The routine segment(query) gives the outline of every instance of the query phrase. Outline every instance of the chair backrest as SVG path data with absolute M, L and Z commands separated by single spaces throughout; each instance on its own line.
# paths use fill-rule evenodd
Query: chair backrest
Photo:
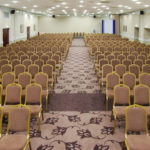
M 150 75 L 150 64 L 146 64 L 142 66 L 142 69 L 143 73 L 149 73 Z
M 111 54 L 106 57 L 108 60 L 110 64 L 113 58 L 114 60 L 115 58 L 115 56 L 112 54 Z
M 117 85 L 114 87 L 114 105 L 117 104 L 122 104 L 122 105 L 126 104 L 130 105 L 130 88 L 128 86 L 121 84 Z
M 50 59 L 48 60 L 47 60 L 46 64 L 52 65 L 53 67 L 53 71 L 56 71 L 56 61 L 51 59 Z
M 24 73 L 20 73 L 18 77 L 18 83 L 23 87 L 21 88 L 25 89 L 27 85 L 31 83 L 32 78 L 31 74 L 27 72 L 22 72 Z
M 43 61 L 45 65 L 46 63 L 49 58 L 49 56 L 47 55 L 42 55 L 41 58 Z
M 22 63 L 21 62 L 19 59 L 15 59 L 11 62 L 12 66 L 12 67 L 14 71 L 15 66 Z
M 99 61 L 100 69 L 101 71 L 103 66 L 103 65 L 108 64 L 109 64 L 108 60 L 106 59 L 102 59 Z
M 43 64 L 42 71 L 43 72 L 47 74 L 49 78 L 52 78 L 53 76 L 53 66 L 48 64 L 44 65 Z
M 126 66 L 126 68 L 127 72 L 129 69 L 129 67 L 132 63 L 132 61 L 128 59 L 126 59 L 121 62 Z
M 130 89 L 133 89 L 136 84 L 136 78 L 135 74 L 131 73 L 125 73 L 123 76 L 123 84 L 127 85 L 127 87 L 128 85 Z
M 1 60 L 0 61 L 0 69 L 1 71 L 1 67 L 6 64 L 9 64 L 9 61 L 7 59 L 3 59 Z
M 25 72 L 26 68 L 24 65 L 20 64 L 19 64 L 15 66 L 15 70 L 14 68 L 16 78 L 18 78 L 18 75 L 21 73 Z
M 3 109 L 0 105 L 0 139 L 2 135 L 2 126 L 3 114 Z
M 31 113 L 30 108 L 27 106 L 23 105 L 19 104 L 21 105 L 16 105 L 11 107 L 9 111 L 8 117 L 8 121 L 7 134 L 9 134 L 9 131 L 20 132 L 27 132 L 28 137 L 29 135 L 30 127 L 30 123 Z
M 2 97 L 3 89 L 2 84 L 0 84 L 0 107 L 2 104 Z
M 4 89 L 5 89 L 7 85 L 15 82 L 15 74 L 11 72 L 10 72 L 3 74 L 2 79 L 2 84 Z
M 107 89 L 111 88 L 112 90 L 116 85 L 120 84 L 120 78 L 118 74 L 114 72 L 112 73 L 107 74 L 106 79 L 106 85 Z
M 28 71 L 32 76 L 33 79 L 35 77 L 35 73 L 36 75 L 39 71 L 39 66 L 35 64 L 32 64 L 28 66 Z
M 136 59 L 134 62 L 134 64 L 138 65 L 140 68 L 141 71 L 142 69 L 143 61 L 139 59 Z
M 29 56 L 27 55 L 21 55 L 20 58 L 21 62 L 22 62 L 27 59 L 29 59 Z
M 35 83 L 40 84 L 41 85 L 43 90 L 46 89 L 48 90 L 48 75 L 46 73 L 40 72 L 36 74 L 35 77 Z
M 26 94 L 25 103 L 27 104 L 31 104 L 33 103 L 38 104 L 36 103 L 43 104 L 41 103 L 42 95 L 42 86 L 36 83 L 32 83 L 32 84 L 27 85 L 26 90 Z
M 139 55 L 138 54 L 137 59 L 139 59 L 144 63 L 145 63 L 146 57 L 145 55 Z
M 32 60 L 28 59 L 26 59 L 21 63 L 26 67 L 26 71 L 28 71 L 29 64 L 30 66 L 32 64 Z
M 125 128 L 125 134 L 127 137 L 127 133 L 130 131 L 137 132 L 141 132 L 139 131 L 143 132 L 143 131 L 147 133 L 148 135 L 147 120 L 147 111 L 144 107 L 137 105 L 130 105 L 132 106 L 128 106 L 126 109 L 125 114 L 126 127 Z
M 134 64 L 133 64 L 129 66 L 129 69 L 130 73 L 134 73 L 137 79 L 139 77 L 140 69 L 140 67 L 138 65 Z
M 3 76 L 4 73 L 11 72 L 12 72 L 12 66 L 10 64 L 6 64 L 1 67 L 1 72 Z
M 142 84 L 147 85 L 150 89 L 150 74 L 146 73 L 142 73 L 141 75 L 140 73 L 139 79 L 139 83 Z
M 120 63 L 119 59 L 113 59 L 112 58 L 111 63 L 113 67 L 113 70 L 115 70 L 116 65 L 120 64 Z
M 134 103 L 137 104 L 143 105 L 148 104 L 149 106 L 150 102 L 150 94 L 149 87 L 145 85 L 139 84 L 140 85 L 136 85 L 134 88 Z
M 121 61 L 120 62 L 121 64 L 123 60 L 126 59 L 126 56 L 122 54 L 120 56 L 119 54 L 117 58 Z
M 53 54 L 52 59 L 56 61 L 56 64 L 59 64 L 60 63 L 60 59 L 59 55 L 54 55 Z
M 145 60 L 145 64 L 150 64 L 150 59 L 146 59 L 148 60 Z
M 130 59 L 133 64 L 135 59 L 136 59 L 135 55 L 128 55 L 127 59 L 128 57 L 129 61 Z
M 112 73 L 113 71 L 113 66 L 109 64 L 106 64 L 102 66 L 102 77 L 105 78 L 106 77 L 108 73 Z
M 115 70 L 116 72 L 120 77 L 121 78 L 122 78 L 126 71 L 126 66 L 122 64 L 119 64 L 115 66 Z
M 7 85 L 6 89 L 5 104 L 9 103 L 10 104 L 17 104 L 15 103 L 20 104 L 21 104 L 21 100 L 22 88 L 20 84 L 13 83 L 8 85 Z
M 34 63 L 34 61 L 39 59 L 39 56 L 37 55 L 33 55 L 29 58 L 33 61 L 31 62 Z

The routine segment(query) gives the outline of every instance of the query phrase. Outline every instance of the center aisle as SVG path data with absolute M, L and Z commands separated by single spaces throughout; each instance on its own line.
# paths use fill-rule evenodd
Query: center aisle
M 60 77 L 58 78 L 58 82 L 55 87 L 55 94 L 50 98 L 49 111 L 44 113 L 44 119 L 41 123 L 41 133 L 37 131 L 37 122 L 34 120 L 32 120 L 30 133 L 31 139 L 32 150 L 121 150 L 121 142 L 124 138 L 124 128 L 117 128 L 115 135 L 113 135 L 113 120 L 111 123 L 110 120 L 111 112 L 102 111 L 105 107 L 102 99 L 105 97 L 101 95 L 99 91 L 99 87 L 97 83 L 96 75 L 95 75 L 92 62 L 89 59 L 87 46 L 86 48 L 82 39 L 76 39 L 72 41 L 72 45 L 70 48 L 69 53 Z M 120 124 L 123 122 L 119 122 Z

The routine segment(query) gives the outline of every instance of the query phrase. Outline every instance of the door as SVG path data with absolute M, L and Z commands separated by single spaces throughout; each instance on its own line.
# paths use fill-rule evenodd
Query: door
M 30 39 L 30 27 L 27 27 L 27 39 Z
M 9 44 L 9 28 L 4 28 L 3 31 L 3 46 L 5 46 Z
M 139 40 L 139 27 L 135 27 L 134 30 L 134 40 Z

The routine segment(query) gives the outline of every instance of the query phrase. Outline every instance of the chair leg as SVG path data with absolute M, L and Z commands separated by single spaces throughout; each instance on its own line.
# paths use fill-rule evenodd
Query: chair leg
M 114 127 L 113 134 L 115 134 L 116 128 L 116 119 L 117 119 L 115 115 L 114 117 Z
M 108 111 L 108 97 L 106 95 L 106 111 Z
M 48 105 L 47 107 L 48 104 L 48 96 L 46 96 L 46 112 L 47 110 Z
M 112 111 L 110 121 L 112 122 L 113 113 L 113 109 Z
M 124 149 L 125 143 L 124 141 L 122 144 L 122 150 Z
M 29 149 L 32 150 L 31 143 L 29 140 Z
M 38 121 L 38 130 L 40 133 L 40 116 L 39 114 Z

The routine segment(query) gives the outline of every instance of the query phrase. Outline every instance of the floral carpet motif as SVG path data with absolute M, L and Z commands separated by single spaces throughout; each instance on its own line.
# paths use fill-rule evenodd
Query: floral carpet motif
M 58 82 L 55 87 L 55 93 L 98 93 L 100 90 L 100 88 L 98 84 L 97 78 L 94 71 L 93 66 L 93 62 L 90 61 L 88 51 L 88 47 L 85 47 L 85 44 L 83 39 L 76 39 L 72 41 L 72 46 L 70 47 L 67 59 L 64 63 L 63 69 L 61 73 L 61 76 L 58 77 Z

